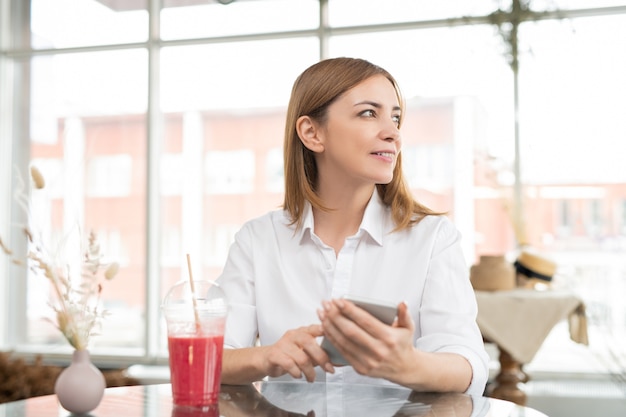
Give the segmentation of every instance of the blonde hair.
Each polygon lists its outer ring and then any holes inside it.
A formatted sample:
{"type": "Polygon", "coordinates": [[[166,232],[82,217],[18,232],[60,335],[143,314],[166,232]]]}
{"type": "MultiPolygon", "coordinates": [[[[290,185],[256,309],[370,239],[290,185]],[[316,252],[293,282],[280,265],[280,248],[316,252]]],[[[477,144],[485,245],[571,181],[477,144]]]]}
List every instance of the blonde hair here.
{"type": "MultiPolygon", "coordinates": [[[[292,90],[286,118],[284,142],[284,159],[285,193],[283,207],[290,215],[292,223],[300,227],[306,201],[319,210],[329,210],[323,204],[316,191],[318,171],[314,153],[304,146],[296,130],[296,122],[302,116],[308,116],[323,125],[326,121],[328,107],[341,95],[363,81],[375,75],[383,75],[390,81],[396,92],[401,108],[404,115],[404,102],[396,80],[384,69],[365,60],[345,57],[323,60],[307,68],[295,81],[292,90]]],[[[438,214],[415,200],[409,189],[403,174],[400,154],[399,153],[391,182],[387,184],[376,184],[378,191],[384,204],[391,208],[392,216],[396,226],[394,230],[402,230],[415,224],[427,215],[438,214]]]]}

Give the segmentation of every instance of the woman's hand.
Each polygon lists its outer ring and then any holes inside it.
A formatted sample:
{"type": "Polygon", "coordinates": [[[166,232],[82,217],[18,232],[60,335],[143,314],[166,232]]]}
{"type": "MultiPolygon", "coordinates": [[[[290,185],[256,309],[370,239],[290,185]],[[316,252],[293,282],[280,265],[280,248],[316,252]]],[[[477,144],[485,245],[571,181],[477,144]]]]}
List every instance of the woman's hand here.
{"type": "Polygon", "coordinates": [[[248,384],[262,379],[267,376],[276,377],[288,374],[294,378],[305,377],[307,381],[314,382],[316,374],[314,367],[320,364],[327,372],[334,373],[334,367],[330,364],[328,356],[324,350],[318,345],[316,338],[323,334],[321,325],[315,324],[287,331],[274,345],[233,349],[224,349],[222,365],[222,383],[235,385],[248,384]]]}
{"type": "Polygon", "coordinates": [[[381,322],[364,310],[358,307],[351,302],[343,299],[336,299],[323,303],[323,310],[318,311],[325,337],[327,337],[359,374],[392,380],[415,361],[415,350],[413,344],[414,325],[407,306],[404,302],[398,305],[397,319],[391,327],[381,322]]]}
{"type": "Polygon", "coordinates": [[[316,338],[323,335],[322,326],[316,324],[287,331],[275,344],[263,348],[263,359],[265,363],[263,367],[267,370],[267,375],[273,377],[281,376],[288,373],[294,378],[300,378],[304,375],[308,382],[313,382],[315,379],[315,366],[320,365],[328,372],[334,372],[334,368],[330,365],[328,357],[325,351],[317,343],[316,338]]]}

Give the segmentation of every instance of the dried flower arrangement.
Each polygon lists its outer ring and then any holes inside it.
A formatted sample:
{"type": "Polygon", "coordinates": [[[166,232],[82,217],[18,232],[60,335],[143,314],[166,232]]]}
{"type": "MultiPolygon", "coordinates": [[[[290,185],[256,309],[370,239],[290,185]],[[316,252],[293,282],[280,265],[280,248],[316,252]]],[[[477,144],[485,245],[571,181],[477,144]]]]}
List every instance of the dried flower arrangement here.
{"type": "MultiPolygon", "coordinates": [[[[58,247],[52,248],[44,242],[42,234],[30,225],[21,227],[28,240],[27,262],[15,257],[13,251],[0,239],[0,248],[16,265],[27,265],[33,274],[41,277],[50,283],[53,295],[50,304],[55,316],[54,323],[71,346],[78,350],[86,349],[91,337],[95,335],[102,319],[106,316],[106,311],[101,308],[100,297],[102,290],[102,278],[109,281],[115,277],[119,269],[118,263],[103,263],[97,236],[94,232],[90,232],[86,240],[81,238],[80,249],[83,255],[79,273],[75,273],[68,262],[61,260],[60,250],[69,236],[64,237],[58,247]]],[[[23,183],[18,177],[17,201],[27,214],[31,213],[29,196],[23,183]]],[[[35,193],[45,188],[45,178],[35,166],[31,166],[30,172],[35,193]]]]}

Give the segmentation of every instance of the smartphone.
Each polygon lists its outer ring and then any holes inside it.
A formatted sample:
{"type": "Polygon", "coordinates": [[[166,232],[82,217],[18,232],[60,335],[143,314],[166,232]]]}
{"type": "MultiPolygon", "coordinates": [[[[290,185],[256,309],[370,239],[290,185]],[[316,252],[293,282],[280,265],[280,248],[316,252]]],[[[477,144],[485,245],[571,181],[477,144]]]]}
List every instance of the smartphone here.
{"type": "MultiPolygon", "coordinates": [[[[368,312],[382,322],[389,325],[393,323],[397,314],[397,305],[389,302],[361,297],[346,295],[343,298],[354,303],[357,306],[368,312]]],[[[334,346],[325,337],[322,341],[321,346],[326,352],[330,358],[330,362],[334,365],[350,365],[334,346]]]]}

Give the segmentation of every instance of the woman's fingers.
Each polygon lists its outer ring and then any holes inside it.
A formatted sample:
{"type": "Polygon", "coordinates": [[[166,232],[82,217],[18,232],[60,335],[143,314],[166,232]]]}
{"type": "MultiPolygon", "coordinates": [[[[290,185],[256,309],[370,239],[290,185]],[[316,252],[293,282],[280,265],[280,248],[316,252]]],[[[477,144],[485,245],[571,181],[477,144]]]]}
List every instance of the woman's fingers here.
{"type": "Polygon", "coordinates": [[[321,317],[325,335],[344,356],[357,372],[372,376],[382,376],[396,368],[397,357],[400,352],[413,349],[413,341],[414,325],[406,304],[401,302],[398,306],[398,317],[392,326],[384,324],[367,312],[346,300],[334,300],[323,303],[324,310],[321,317]]]}
{"type": "Polygon", "coordinates": [[[403,300],[398,306],[398,313],[397,318],[393,325],[395,327],[405,328],[409,330],[413,333],[415,326],[407,305],[403,300]]]}
{"type": "Polygon", "coordinates": [[[366,311],[358,307],[351,302],[343,299],[339,299],[323,303],[324,309],[327,319],[323,322],[325,334],[332,333],[334,337],[351,345],[366,345],[373,340],[378,340],[383,339],[389,336],[389,327],[366,311]]]}
{"type": "Polygon", "coordinates": [[[366,324],[370,320],[374,321],[374,327],[378,324],[383,326],[382,323],[376,323],[377,319],[373,317],[367,317],[369,314],[363,311],[359,312],[349,311],[358,308],[351,303],[343,300],[334,300],[333,302],[323,302],[324,312],[324,319],[322,322],[324,329],[324,334],[352,365],[357,360],[371,355],[371,347],[374,342],[374,338],[361,325],[371,328],[372,323],[366,324]],[[359,318],[361,312],[364,317],[359,318]],[[341,307],[346,308],[345,312],[341,307]]]}
{"type": "Polygon", "coordinates": [[[268,354],[267,359],[270,364],[271,371],[270,376],[279,376],[286,373],[295,378],[300,378],[303,376],[310,382],[314,381],[316,375],[315,366],[319,365],[324,367],[328,371],[335,371],[332,367],[328,368],[328,357],[318,344],[316,338],[323,334],[321,325],[311,325],[286,332],[280,340],[273,346],[268,354]]]}

